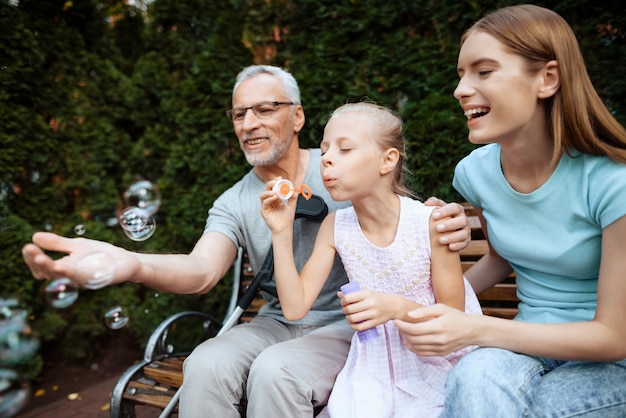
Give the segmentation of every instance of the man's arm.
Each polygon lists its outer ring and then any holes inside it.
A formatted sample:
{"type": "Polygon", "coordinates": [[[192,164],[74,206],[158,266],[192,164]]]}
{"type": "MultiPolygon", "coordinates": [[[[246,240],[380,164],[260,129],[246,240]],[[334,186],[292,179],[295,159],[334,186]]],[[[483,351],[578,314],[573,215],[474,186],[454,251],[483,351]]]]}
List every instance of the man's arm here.
{"type": "Polygon", "coordinates": [[[114,263],[114,277],[111,284],[116,284],[128,281],[139,283],[157,290],[184,294],[205,293],[215,286],[227,272],[238,254],[236,246],[224,235],[214,232],[204,234],[189,255],[179,254],[146,254],[136,253],[104,242],[82,238],[66,238],[55,234],[39,232],[33,236],[33,243],[26,244],[22,251],[24,259],[34,277],[40,279],[55,279],[61,277],[67,277],[82,285],[97,272],[82,272],[79,276],[76,265],[83,257],[97,252],[106,254],[114,263]],[[45,251],[65,253],[64,258],[52,259],[45,251]]]}

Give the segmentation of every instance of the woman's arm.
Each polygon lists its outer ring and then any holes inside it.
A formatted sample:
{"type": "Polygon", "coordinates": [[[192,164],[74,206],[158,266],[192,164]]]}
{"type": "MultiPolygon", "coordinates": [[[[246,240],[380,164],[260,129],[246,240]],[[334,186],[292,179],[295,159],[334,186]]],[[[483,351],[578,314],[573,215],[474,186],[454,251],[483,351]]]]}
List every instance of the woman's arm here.
{"type": "Polygon", "coordinates": [[[487,223],[482,214],[482,209],[476,208],[477,215],[481,223],[482,230],[489,247],[489,251],[466,272],[465,276],[476,293],[482,292],[502,281],[511,274],[513,270],[508,262],[504,259],[493,249],[489,241],[487,223]]]}
{"type": "Polygon", "coordinates": [[[469,345],[496,347],[530,355],[567,360],[594,361],[614,361],[626,358],[626,302],[626,256],[626,242],[623,238],[626,234],[626,215],[603,230],[602,245],[602,254],[598,290],[598,299],[595,317],[592,321],[552,324],[527,323],[486,316],[466,314],[442,305],[420,308],[411,314],[419,323],[396,321],[396,325],[404,336],[407,346],[418,355],[443,355],[469,345]]]}

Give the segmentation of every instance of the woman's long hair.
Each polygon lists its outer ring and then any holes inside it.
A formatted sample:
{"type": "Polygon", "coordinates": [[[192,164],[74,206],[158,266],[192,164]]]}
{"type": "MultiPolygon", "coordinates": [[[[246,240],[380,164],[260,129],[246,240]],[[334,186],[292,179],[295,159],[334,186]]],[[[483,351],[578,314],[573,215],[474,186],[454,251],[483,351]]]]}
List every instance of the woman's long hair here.
{"type": "Polygon", "coordinates": [[[502,8],[477,21],[461,38],[462,44],[472,32],[479,31],[489,34],[504,44],[509,50],[525,59],[531,73],[537,73],[548,61],[557,60],[560,76],[560,89],[546,101],[546,109],[554,145],[555,158],[572,150],[587,154],[605,155],[617,162],[626,163],[626,130],[611,114],[595,89],[589,77],[576,37],[568,23],[555,12],[538,6],[530,5],[520,5],[502,8]]]}

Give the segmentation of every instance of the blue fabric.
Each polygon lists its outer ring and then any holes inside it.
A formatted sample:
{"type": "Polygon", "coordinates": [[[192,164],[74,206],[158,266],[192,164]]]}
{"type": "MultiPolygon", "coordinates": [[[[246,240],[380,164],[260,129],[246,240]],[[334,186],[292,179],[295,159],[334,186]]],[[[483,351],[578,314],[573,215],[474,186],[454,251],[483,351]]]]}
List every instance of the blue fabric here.
{"type": "Polygon", "coordinates": [[[439,418],[527,417],[540,418],[623,418],[626,414],[626,395],[623,384],[626,373],[626,360],[610,363],[560,361],[524,355],[497,348],[479,348],[462,358],[458,364],[449,372],[446,384],[445,410],[439,418]]]}
{"type": "Polygon", "coordinates": [[[476,149],[459,163],[455,170],[453,185],[471,204],[482,209],[486,220],[490,242],[497,253],[510,262],[517,275],[518,295],[521,301],[516,319],[529,322],[550,323],[584,321],[593,319],[597,302],[597,289],[601,249],[602,230],[626,214],[626,165],[617,163],[605,157],[580,154],[564,155],[550,179],[535,191],[527,194],[516,192],[505,179],[500,164],[500,145],[490,144],[476,149]]]}

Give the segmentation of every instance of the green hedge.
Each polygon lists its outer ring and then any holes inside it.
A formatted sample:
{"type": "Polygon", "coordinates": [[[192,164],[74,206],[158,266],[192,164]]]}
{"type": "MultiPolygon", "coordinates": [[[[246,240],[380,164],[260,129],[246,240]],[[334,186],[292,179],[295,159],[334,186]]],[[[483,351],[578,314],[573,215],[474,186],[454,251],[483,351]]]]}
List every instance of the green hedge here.
{"type": "MultiPolygon", "coordinates": [[[[300,137],[304,146],[317,146],[328,114],[341,104],[366,98],[398,110],[406,122],[412,187],[424,198],[434,194],[448,200],[459,200],[449,184],[455,163],[473,148],[466,139],[465,119],[452,95],[457,79],[455,68],[460,35],[473,21],[494,8],[513,3],[509,1],[407,0],[310,0],[152,1],[146,11],[124,5],[122,1],[73,0],[20,1],[17,7],[0,1],[0,145],[0,253],[3,261],[0,297],[18,296],[30,311],[33,327],[42,340],[41,355],[49,344],[60,345],[68,357],[86,361],[97,355],[102,342],[130,332],[141,346],[154,326],[171,313],[184,309],[203,309],[221,317],[228,298],[227,284],[203,297],[165,294],[130,284],[94,291],[83,291],[75,305],[63,310],[51,309],[42,296],[44,282],[33,280],[19,253],[34,231],[47,229],[71,237],[76,224],[86,225],[86,237],[101,239],[141,252],[188,252],[202,232],[206,214],[215,198],[248,170],[224,111],[229,107],[235,74],[247,64],[266,63],[287,67],[299,81],[308,122],[300,137]],[[146,242],[131,242],[118,227],[107,225],[121,205],[121,195],[132,182],[141,177],[156,182],[163,196],[156,234],[146,242]],[[129,310],[131,323],[115,333],[104,326],[102,314],[110,305],[119,303],[129,310]]],[[[594,82],[616,116],[626,124],[626,86],[620,70],[626,63],[626,19],[621,2],[567,1],[537,2],[561,13],[577,31],[594,82]]],[[[42,360],[38,357],[27,368],[34,377],[42,360]]]]}

